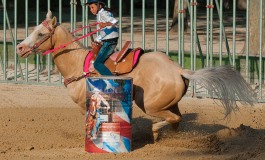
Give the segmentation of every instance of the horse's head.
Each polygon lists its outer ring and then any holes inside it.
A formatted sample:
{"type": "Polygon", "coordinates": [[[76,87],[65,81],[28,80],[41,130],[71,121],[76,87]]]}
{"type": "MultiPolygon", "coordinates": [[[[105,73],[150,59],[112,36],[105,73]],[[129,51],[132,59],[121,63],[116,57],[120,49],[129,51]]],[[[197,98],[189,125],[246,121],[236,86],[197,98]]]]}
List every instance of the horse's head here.
{"type": "Polygon", "coordinates": [[[56,28],[57,21],[56,17],[53,17],[52,19],[52,15],[51,11],[49,11],[46,16],[46,18],[40,25],[36,26],[33,32],[24,40],[19,44],[17,46],[17,54],[20,56],[25,58],[29,56],[30,54],[38,52],[42,52],[50,49],[54,46],[53,35],[56,28]]]}

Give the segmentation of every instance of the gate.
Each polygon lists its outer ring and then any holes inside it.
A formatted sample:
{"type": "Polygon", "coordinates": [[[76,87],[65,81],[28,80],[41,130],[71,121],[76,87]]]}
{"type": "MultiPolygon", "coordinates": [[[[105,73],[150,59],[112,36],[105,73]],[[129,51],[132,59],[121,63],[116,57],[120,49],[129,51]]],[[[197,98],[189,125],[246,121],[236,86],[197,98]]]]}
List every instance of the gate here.
{"type": "MultiPolygon", "coordinates": [[[[114,16],[119,20],[118,26],[120,33],[120,37],[117,49],[121,48],[124,42],[130,40],[132,41],[132,47],[142,47],[146,52],[153,51],[161,51],[168,55],[174,60],[178,62],[182,67],[193,70],[225,64],[233,65],[253,87],[257,89],[260,103],[265,101],[263,92],[264,76],[263,40],[264,16],[264,2],[261,0],[254,0],[260,3],[258,12],[259,26],[259,52],[255,55],[249,54],[249,43],[250,27],[249,22],[250,4],[250,0],[245,0],[245,11],[238,10],[237,5],[240,0],[150,0],[106,0],[109,7],[113,9],[114,16]],[[178,20],[172,19],[174,11],[177,11],[178,20]],[[174,33],[172,27],[172,23],[176,23],[177,28],[174,33]],[[178,8],[174,9],[175,3],[178,3],[178,8]],[[230,6],[229,11],[223,8],[230,6]]],[[[39,54],[31,56],[26,59],[19,58],[16,53],[16,45],[28,35],[33,29],[37,25],[44,19],[48,10],[52,10],[54,16],[56,16],[60,24],[68,28],[72,31],[95,21],[95,17],[90,14],[89,8],[83,4],[88,0],[58,0],[54,1],[48,0],[44,1],[36,0],[12,0],[14,1],[1,0],[0,13],[1,17],[0,26],[1,37],[0,46],[0,83],[7,83],[29,84],[52,85],[62,85],[63,78],[57,71],[51,56],[43,56],[39,54]]],[[[197,84],[190,84],[189,90],[192,95],[205,97],[209,96],[206,90],[202,89],[197,84]]],[[[82,39],[82,43],[89,48],[91,43],[90,38],[82,39]]],[[[90,32],[86,29],[75,34],[75,36],[80,36],[90,32]]]]}

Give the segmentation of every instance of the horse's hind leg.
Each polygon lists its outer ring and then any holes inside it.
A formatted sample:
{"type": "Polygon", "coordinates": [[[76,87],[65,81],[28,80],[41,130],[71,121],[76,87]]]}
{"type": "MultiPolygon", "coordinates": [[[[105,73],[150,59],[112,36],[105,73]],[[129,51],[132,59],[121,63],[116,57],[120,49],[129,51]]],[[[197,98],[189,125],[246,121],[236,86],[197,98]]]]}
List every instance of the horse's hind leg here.
{"type": "MultiPolygon", "coordinates": [[[[176,105],[173,105],[170,109],[171,112],[181,117],[182,117],[182,116],[179,109],[178,104],[174,104],[176,105]]],[[[175,123],[173,123],[171,124],[173,129],[176,130],[178,129],[180,121],[179,121],[175,123]]]]}
{"type": "Polygon", "coordinates": [[[157,140],[159,135],[159,129],[169,124],[175,125],[179,123],[181,120],[181,116],[178,115],[173,113],[169,110],[162,110],[164,111],[160,111],[155,113],[149,113],[150,115],[158,117],[165,119],[164,121],[158,122],[153,124],[152,127],[153,134],[154,138],[154,140],[157,140]]]}

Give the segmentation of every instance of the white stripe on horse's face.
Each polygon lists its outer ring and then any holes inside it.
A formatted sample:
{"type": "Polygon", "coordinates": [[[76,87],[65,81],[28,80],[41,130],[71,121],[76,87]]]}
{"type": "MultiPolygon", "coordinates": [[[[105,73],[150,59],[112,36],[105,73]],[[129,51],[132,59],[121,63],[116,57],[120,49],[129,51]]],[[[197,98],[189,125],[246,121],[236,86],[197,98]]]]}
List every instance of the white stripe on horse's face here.
{"type": "Polygon", "coordinates": [[[44,24],[39,24],[41,25],[36,26],[31,34],[21,42],[21,44],[25,44],[26,46],[33,47],[33,46],[36,42],[37,40],[41,38],[41,35],[43,35],[47,33],[48,33],[46,28],[42,25],[44,24]]]}

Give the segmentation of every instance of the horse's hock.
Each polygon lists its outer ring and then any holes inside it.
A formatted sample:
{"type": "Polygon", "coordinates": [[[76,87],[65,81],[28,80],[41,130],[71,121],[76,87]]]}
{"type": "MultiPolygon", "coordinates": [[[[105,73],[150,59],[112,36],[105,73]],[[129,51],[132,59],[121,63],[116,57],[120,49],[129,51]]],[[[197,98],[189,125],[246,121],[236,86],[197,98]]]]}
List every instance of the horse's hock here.
{"type": "Polygon", "coordinates": [[[85,151],[93,153],[110,153],[131,152],[131,136],[132,104],[132,91],[133,87],[132,78],[128,77],[90,77],[86,79],[87,88],[86,95],[86,128],[85,151]]]}

